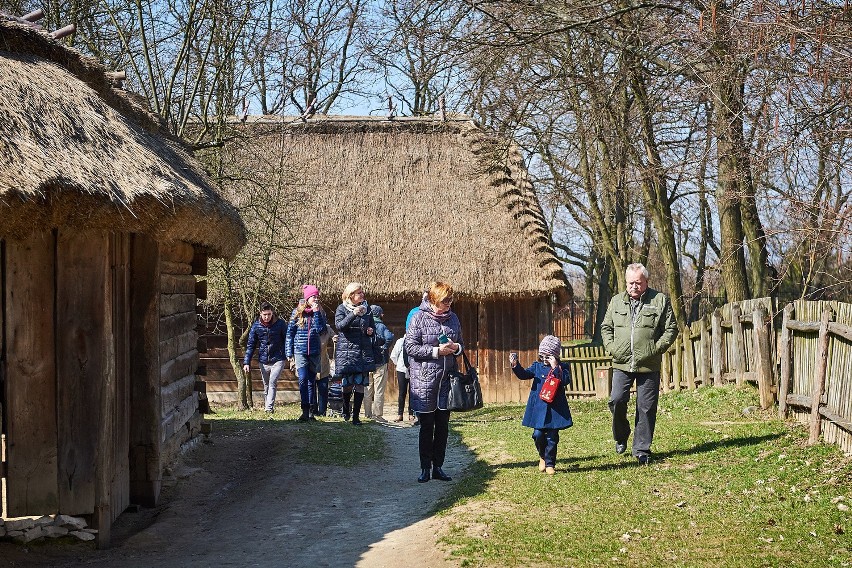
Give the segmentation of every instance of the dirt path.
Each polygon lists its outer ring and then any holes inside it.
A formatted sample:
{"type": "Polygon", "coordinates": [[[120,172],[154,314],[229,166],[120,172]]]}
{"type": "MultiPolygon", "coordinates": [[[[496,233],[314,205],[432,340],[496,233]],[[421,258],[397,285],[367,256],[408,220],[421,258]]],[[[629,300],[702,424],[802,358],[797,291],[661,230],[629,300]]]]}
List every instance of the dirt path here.
{"type": "Polygon", "coordinates": [[[391,455],[385,460],[348,468],[311,465],[297,462],[292,440],[304,426],[285,420],[258,436],[256,432],[243,432],[214,438],[214,444],[202,445],[188,453],[175,472],[176,482],[164,491],[163,503],[157,509],[123,514],[114,529],[118,546],[104,551],[91,551],[78,545],[25,547],[3,543],[0,547],[0,566],[56,566],[191,567],[211,566],[298,567],[434,567],[453,566],[435,545],[442,521],[427,515],[439,497],[455,482],[471,459],[468,451],[451,440],[444,469],[456,478],[451,483],[433,481],[418,485],[417,428],[393,428],[367,422],[364,428],[380,428],[386,436],[391,455]]]}

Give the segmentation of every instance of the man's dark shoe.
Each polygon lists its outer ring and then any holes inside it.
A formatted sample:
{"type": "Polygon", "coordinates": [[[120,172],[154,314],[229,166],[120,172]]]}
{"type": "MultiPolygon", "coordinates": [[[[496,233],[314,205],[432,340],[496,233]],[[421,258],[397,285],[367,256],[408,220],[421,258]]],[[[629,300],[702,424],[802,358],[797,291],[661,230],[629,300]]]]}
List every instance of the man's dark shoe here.
{"type": "Polygon", "coordinates": [[[626,450],[627,446],[626,443],[624,443],[616,442],[615,447],[615,452],[618,454],[623,454],[626,450]]]}
{"type": "Polygon", "coordinates": [[[450,481],[453,479],[443,471],[441,467],[435,466],[432,470],[432,478],[443,481],[450,481]]]}
{"type": "Polygon", "coordinates": [[[302,414],[298,419],[298,421],[303,422],[307,422],[309,419],[308,415],[304,414],[302,414]]]}
{"type": "Polygon", "coordinates": [[[362,423],[360,419],[357,416],[352,418],[352,425],[358,426],[362,425],[362,423]]]}
{"type": "Polygon", "coordinates": [[[650,465],[651,461],[651,457],[648,455],[640,455],[638,456],[637,457],[637,462],[639,465],[646,466],[650,465]]]}
{"type": "Polygon", "coordinates": [[[420,476],[418,478],[418,483],[424,483],[429,481],[430,479],[430,471],[427,467],[427,469],[422,469],[421,472],[420,476]]]}

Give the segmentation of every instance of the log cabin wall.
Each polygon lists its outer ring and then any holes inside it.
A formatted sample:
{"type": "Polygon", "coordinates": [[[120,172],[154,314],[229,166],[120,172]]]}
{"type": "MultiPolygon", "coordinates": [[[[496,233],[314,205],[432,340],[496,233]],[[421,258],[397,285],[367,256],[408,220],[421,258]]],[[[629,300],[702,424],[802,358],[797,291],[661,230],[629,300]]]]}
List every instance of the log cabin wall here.
{"type": "Polygon", "coordinates": [[[198,342],[196,306],[196,279],[192,272],[192,264],[195,252],[191,245],[181,242],[162,245],[160,260],[160,295],[159,348],[161,404],[160,412],[161,422],[162,463],[168,463],[176,458],[182,445],[200,432],[199,396],[195,389],[196,373],[199,357],[197,346],[198,342]]]}

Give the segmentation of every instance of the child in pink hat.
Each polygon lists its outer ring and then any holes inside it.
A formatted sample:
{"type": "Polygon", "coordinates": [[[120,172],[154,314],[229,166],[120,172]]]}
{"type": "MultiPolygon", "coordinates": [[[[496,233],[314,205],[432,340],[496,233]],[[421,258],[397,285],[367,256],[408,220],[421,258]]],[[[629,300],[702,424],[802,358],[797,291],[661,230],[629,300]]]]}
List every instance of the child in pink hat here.
{"type": "Polygon", "coordinates": [[[559,430],[571,427],[573,423],[564,388],[570,383],[570,370],[567,364],[560,361],[561,345],[560,339],[552,335],[547,335],[542,340],[539,347],[539,359],[529,367],[525,369],[518,364],[517,354],[510,353],[510,364],[514,373],[519,380],[533,380],[522,423],[526,427],[534,428],[532,436],[540,458],[538,466],[539,470],[551,475],[555,473],[559,430]],[[549,376],[558,378],[561,382],[552,401],[548,403],[540,397],[540,393],[549,376]]]}
{"type": "Polygon", "coordinates": [[[316,286],[309,284],[302,285],[303,298],[292,312],[288,325],[285,348],[286,356],[297,375],[300,393],[302,414],[298,420],[303,421],[316,420],[312,411],[312,401],[315,397],[314,391],[318,373],[321,369],[321,335],[326,332],[327,320],[319,299],[319,291],[316,286]]]}

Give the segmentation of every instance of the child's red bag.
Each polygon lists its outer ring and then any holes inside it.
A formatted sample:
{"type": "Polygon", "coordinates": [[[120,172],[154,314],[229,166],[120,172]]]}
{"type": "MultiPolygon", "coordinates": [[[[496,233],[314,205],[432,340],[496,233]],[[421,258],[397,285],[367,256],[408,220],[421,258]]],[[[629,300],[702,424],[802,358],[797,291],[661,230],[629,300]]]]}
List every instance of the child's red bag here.
{"type": "Polygon", "coordinates": [[[561,378],[557,377],[552,368],[548,373],[548,374],[539,392],[539,398],[548,403],[552,403],[561,384],[561,378]]]}

